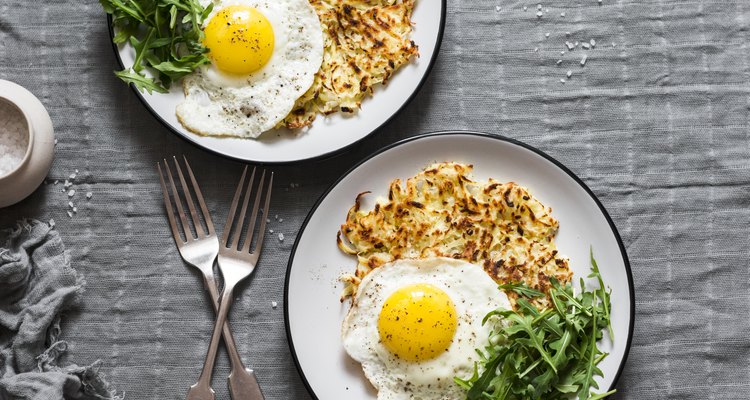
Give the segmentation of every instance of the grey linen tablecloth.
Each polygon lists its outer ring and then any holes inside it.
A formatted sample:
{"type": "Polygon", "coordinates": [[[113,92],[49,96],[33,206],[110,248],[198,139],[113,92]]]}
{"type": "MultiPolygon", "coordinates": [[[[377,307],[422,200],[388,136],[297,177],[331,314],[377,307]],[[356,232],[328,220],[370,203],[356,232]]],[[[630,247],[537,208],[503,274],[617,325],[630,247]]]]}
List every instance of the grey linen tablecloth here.
{"type": "MultiPolygon", "coordinates": [[[[262,266],[238,296],[231,317],[240,351],[257,372],[268,399],[309,399],[294,366],[285,339],[282,297],[285,266],[299,227],[317,197],[343,172],[374,150],[410,135],[448,128],[488,131],[524,141],[554,156],[580,176],[600,198],[612,216],[628,248],[636,289],[636,321],[632,349],[615,397],[623,399],[750,399],[750,275],[747,258],[750,248],[750,140],[748,133],[750,90],[750,1],[634,1],[616,0],[543,3],[544,17],[536,17],[536,2],[451,0],[442,48],[432,73],[416,99],[376,135],[333,160],[277,168],[272,229],[285,235],[285,240],[267,235],[262,266]],[[593,39],[597,42],[583,68],[579,62],[584,50],[560,55],[565,43],[593,39]],[[570,69],[573,75],[565,84],[559,82],[570,69]]],[[[29,88],[49,108],[59,141],[48,183],[19,205],[0,210],[0,226],[11,226],[21,216],[55,220],[75,267],[89,281],[79,310],[64,315],[61,337],[69,342],[69,356],[84,365],[100,359],[110,382],[130,399],[180,399],[196,378],[208,341],[213,314],[200,290],[200,278],[182,263],[166,227],[155,165],[165,155],[186,154],[194,165],[216,220],[223,220],[241,166],[188,145],[161,126],[111,72],[116,68],[103,13],[95,1],[0,1],[0,76],[29,88]],[[68,197],[61,191],[62,181],[75,171],[77,215],[67,217],[68,197]]],[[[220,398],[229,398],[223,380],[229,371],[226,357],[220,357],[214,385],[220,398]]]]}

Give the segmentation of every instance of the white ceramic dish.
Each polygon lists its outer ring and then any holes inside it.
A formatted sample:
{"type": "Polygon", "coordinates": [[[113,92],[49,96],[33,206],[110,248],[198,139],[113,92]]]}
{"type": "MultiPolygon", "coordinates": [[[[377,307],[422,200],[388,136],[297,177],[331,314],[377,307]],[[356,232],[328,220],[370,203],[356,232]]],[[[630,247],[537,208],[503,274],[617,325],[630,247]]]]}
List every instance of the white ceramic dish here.
{"type": "MultiPolygon", "coordinates": [[[[28,147],[24,157],[14,170],[0,177],[0,208],[12,205],[22,200],[35,191],[45,178],[51,166],[54,153],[54,135],[52,122],[48,113],[42,103],[31,92],[19,85],[5,80],[0,80],[0,101],[5,102],[18,109],[25,120],[24,124],[28,130],[28,147]]],[[[0,121],[1,126],[4,121],[0,121]]]]}
{"type": "MultiPolygon", "coordinates": [[[[415,26],[411,37],[419,47],[420,57],[396,72],[387,85],[377,88],[373,96],[364,101],[360,110],[350,117],[339,113],[326,118],[319,116],[309,129],[293,132],[285,130],[270,131],[263,134],[258,140],[229,138],[203,137],[190,132],[181,125],[175,116],[175,107],[183,98],[181,84],[175,84],[167,94],[154,93],[150,94],[133,89],[138,97],[157,119],[173,132],[200,147],[231,158],[262,163],[285,163],[326,157],[359,141],[374,132],[389,120],[409,102],[424,82],[437,56],[445,23],[446,0],[434,1],[418,1],[413,12],[412,20],[415,26]]],[[[134,51],[130,45],[114,46],[116,55],[121,68],[133,65],[134,51]]],[[[110,18],[110,34],[114,35],[110,18]]]]}
{"type": "Polygon", "coordinates": [[[589,246],[592,246],[605,283],[612,288],[612,324],[615,336],[614,344],[605,339],[600,348],[611,354],[599,365],[605,376],[598,381],[601,389],[613,388],[625,362],[631,342],[634,317],[634,295],[632,279],[625,249],[613,223],[601,204],[583,182],[561,164],[538,150],[519,142],[495,136],[465,132],[442,132],[407,139],[380,151],[349,171],[323,195],[306,219],[295,243],[288,267],[285,291],[285,313],[289,343],[300,373],[310,393],[320,400],[355,399],[376,399],[376,394],[362,373],[359,364],[349,358],[343,349],[340,338],[341,322],[350,304],[338,302],[342,287],[337,281],[343,272],[354,272],[356,260],[340,251],[336,244],[336,234],[358,192],[373,191],[364,207],[373,207],[372,199],[386,195],[389,182],[395,178],[406,179],[433,162],[452,161],[474,164],[474,177],[481,179],[493,177],[501,181],[514,181],[528,188],[542,203],[551,207],[560,224],[556,242],[561,253],[569,256],[576,281],[590,272],[589,246]]]}

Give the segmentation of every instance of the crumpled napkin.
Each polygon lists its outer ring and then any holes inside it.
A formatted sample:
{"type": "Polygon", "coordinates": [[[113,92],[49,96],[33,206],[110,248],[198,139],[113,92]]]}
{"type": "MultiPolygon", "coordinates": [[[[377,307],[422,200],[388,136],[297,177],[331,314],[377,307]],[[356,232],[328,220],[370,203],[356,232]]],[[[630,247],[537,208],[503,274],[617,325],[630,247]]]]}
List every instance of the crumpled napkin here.
{"type": "Polygon", "coordinates": [[[12,399],[35,400],[87,399],[119,399],[98,371],[99,362],[83,367],[75,365],[59,366],[56,359],[67,350],[67,342],[60,340],[60,313],[75,306],[83,290],[84,280],[71,266],[69,257],[57,232],[46,224],[35,220],[25,220],[19,222],[16,228],[0,232],[0,400],[12,399]]]}

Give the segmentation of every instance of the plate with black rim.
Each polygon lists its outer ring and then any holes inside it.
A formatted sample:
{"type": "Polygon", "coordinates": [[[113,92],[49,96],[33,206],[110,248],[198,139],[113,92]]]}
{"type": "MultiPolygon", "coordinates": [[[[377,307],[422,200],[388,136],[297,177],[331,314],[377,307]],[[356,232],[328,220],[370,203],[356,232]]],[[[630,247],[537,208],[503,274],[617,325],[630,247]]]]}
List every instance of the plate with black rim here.
{"type": "MultiPolygon", "coordinates": [[[[375,399],[377,394],[365,378],[360,365],[345,353],[341,339],[341,324],[349,309],[349,301],[339,302],[343,285],[337,282],[343,273],[353,273],[357,262],[355,257],[343,253],[336,245],[336,235],[358,193],[371,191],[367,198],[386,196],[390,181],[397,178],[404,180],[416,174],[432,163],[450,161],[473,164],[473,177],[483,180],[491,177],[502,182],[512,181],[527,188],[543,204],[552,208],[552,216],[558,220],[560,227],[555,241],[561,254],[569,257],[574,283],[590,273],[589,250],[593,250],[605,283],[611,290],[613,341],[606,334],[599,347],[610,354],[598,365],[604,374],[597,381],[602,392],[614,387],[627,359],[633,332],[635,298],[631,271],[624,245],[611,218],[601,203],[585,183],[562,164],[543,152],[519,141],[489,134],[458,131],[425,134],[405,139],[373,154],[347,172],[323,194],[308,215],[296,239],[287,269],[284,309],[289,344],[296,364],[306,386],[313,397],[323,400],[331,400],[344,398],[375,399]]],[[[362,207],[374,207],[371,202],[362,207]]]]}
{"type": "MultiPolygon", "coordinates": [[[[419,57],[404,65],[392,76],[386,85],[377,85],[372,96],[363,101],[360,110],[353,114],[338,113],[325,117],[319,115],[311,127],[296,131],[282,129],[265,132],[257,139],[224,138],[200,136],[189,131],[181,125],[175,114],[175,107],[184,97],[180,83],[174,84],[168,93],[141,93],[131,85],[137,97],[156,118],[173,133],[202,148],[233,159],[269,164],[283,164],[323,158],[333,155],[355,144],[378,130],[408,104],[422,86],[437,57],[444,30],[446,13],[446,0],[433,2],[417,1],[412,15],[413,29],[411,37],[419,49],[419,57]]],[[[112,45],[120,68],[130,67],[134,60],[134,49],[129,45],[112,45]]],[[[110,37],[115,37],[111,17],[108,17],[110,37]]]]}

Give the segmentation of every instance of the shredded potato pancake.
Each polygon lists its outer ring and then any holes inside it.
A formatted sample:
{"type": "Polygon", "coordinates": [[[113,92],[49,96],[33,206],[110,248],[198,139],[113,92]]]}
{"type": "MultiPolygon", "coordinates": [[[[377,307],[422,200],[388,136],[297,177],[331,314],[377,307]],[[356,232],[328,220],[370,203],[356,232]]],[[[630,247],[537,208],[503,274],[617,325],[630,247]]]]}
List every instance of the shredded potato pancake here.
{"type": "MultiPolygon", "coordinates": [[[[386,263],[400,259],[419,259],[437,257],[451,257],[480,265],[498,284],[522,282],[532,288],[547,292],[550,278],[555,277],[562,283],[570,282],[572,275],[567,258],[559,255],[553,240],[558,230],[558,221],[551,216],[551,210],[536,199],[523,187],[512,182],[502,183],[490,178],[487,182],[475,182],[469,177],[473,166],[456,163],[439,163],[429,167],[404,183],[397,179],[391,182],[387,199],[379,199],[372,210],[367,211],[360,209],[360,201],[368,192],[358,195],[337,237],[338,246],[345,252],[357,256],[358,262],[355,274],[343,277],[346,285],[342,300],[354,294],[361,279],[371,271],[386,263]]],[[[548,298],[534,299],[536,305],[547,306],[548,298]]],[[[515,306],[516,293],[511,292],[507,294],[515,306]]]]}
{"type": "Polygon", "coordinates": [[[373,87],[380,83],[385,84],[394,72],[418,53],[418,47],[409,39],[412,28],[411,17],[415,0],[310,0],[318,15],[325,35],[323,62],[310,89],[298,99],[293,109],[279,125],[292,129],[309,126],[319,113],[326,115],[340,111],[352,113],[359,108],[362,100],[373,93],[373,87]]]}

